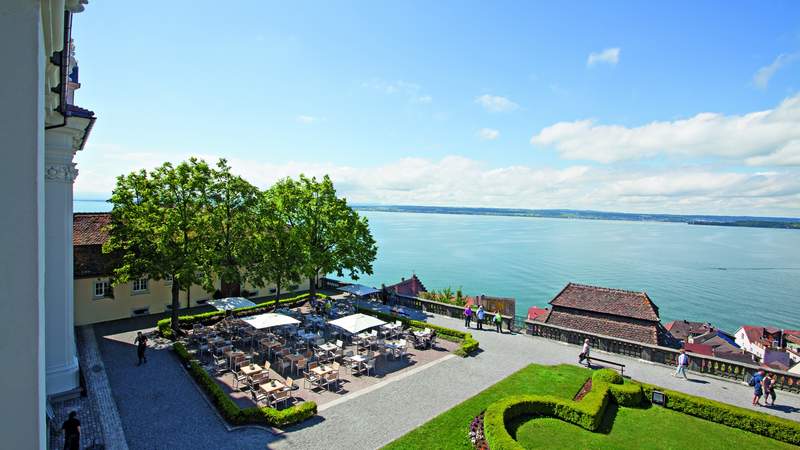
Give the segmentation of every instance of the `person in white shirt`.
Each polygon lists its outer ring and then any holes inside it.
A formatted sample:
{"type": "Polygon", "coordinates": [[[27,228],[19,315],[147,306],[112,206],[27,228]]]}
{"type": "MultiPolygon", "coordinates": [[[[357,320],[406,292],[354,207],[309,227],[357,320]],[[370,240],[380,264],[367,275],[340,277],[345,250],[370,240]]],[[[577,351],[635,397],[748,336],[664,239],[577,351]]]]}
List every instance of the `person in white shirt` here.
{"type": "Polygon", "coordinates": [[[579,355],[579,364],[582,364],[585,359],[588,367],[590,364],[589,360],[590,348],[590,340],[587,338],[585,338],[581,353],[579,355]]]}
{"type": "Polygon", "coordinates": [[[686,371],[689,361],[688,355],[686,355],[685,350],[681,350],[677,360],[677,367],[675,373],[672,375],[675,377],[679,377],[681,374],[688,381],[688,377],[686,371]]]}

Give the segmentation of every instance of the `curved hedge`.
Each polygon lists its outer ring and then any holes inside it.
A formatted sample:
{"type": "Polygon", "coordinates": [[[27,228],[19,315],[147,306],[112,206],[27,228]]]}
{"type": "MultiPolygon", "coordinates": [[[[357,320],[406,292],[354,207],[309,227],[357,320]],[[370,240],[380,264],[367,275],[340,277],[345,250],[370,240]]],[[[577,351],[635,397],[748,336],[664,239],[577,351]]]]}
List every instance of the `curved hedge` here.
{"type": "Polygon", "coordinates": [[[624,384],[624,378],[619,373],[612,369],[608,368],[604,368],[594,372],[592,375],[592,382],[604,382],[609,384],[620,385],[624,384]]]}
{"type": "MultiPolygon", "coordinates": [[[[225,311],[213,311],[192,315],[179,316],[177,325],[181,328],[187,328],[191,326],[195,323],[201,323],[205,325],[213,324],[222,319],[225,315],[225,311]]],[[[276,305],[276,300],[269,300],[253,306],[240,308],[231,311],[230,314],[236,317],[268,312],[276,305]]],[[[171,318],[166,318],[157,322],[157,328],[162,337],[169,339],[174,339],[174,334],[171,325],[171,318]]],[[[304,301],[310,296],[307,292],[294,297],[282,299],[278,301],[279,305],[287,304],[291,304],[304,301]]],[[[320,299],[328,299],[326,295],[317,293],[316,296],[320,299]]]]}
{"type": "Polygon", "coordinates": [[[452,329],[424,322],[401,317],[397,317],[390,314],[359,307],[358,311],[365,314],[371,315],[388,322],[400,321],[407,327],[422,329],[427,328],[435,330],[439,336],[447,340],[459,342],[460,344],[459,348],[453,353],[459,356],[466,357],[479,349],[479,342],[472,337],[471,333],[452,329]]]}
{"type": "Polygon", "coordinates": [[[524,448],[507,432],[506,424],[516,418],[522,416],[529,415],[553,417],[577,425],[590,431],[596,431],[600,425],[609,401],[609,390],[604,387],[600,389],[593,389],[579,402],[570,401],[551,396],[525,395],[510,397],[496,402],[487,408],[484,417],[484,437],[492,450],[520,450],[524,448]]]}
{"type": "Polygon", "coordinates": [[[209,397],[219,412],[229,424],[238,425],[250,424],[269,425],[279,427],[299,423],[317,414],[317,404],[312,401],[301,403],[282,410],[278,410],[268,407],[253,407],[242,409],[227,395],[217,383],[196,360],[192,358],[182,343],[176,342],[173,346],[173,350],[187,367],[188,371],[209,397]]]}
{"type": "Polygon", "coordinates": [[[667,408],[703,419],[795,445],[800,445],[800,423],[774,416],[675,391],[664,389],[657,386],[635,382],[625,382],[621,384],[610,384],[605,380],[617,378],[606,374],[602,374],[598,371],[592,375],[593,388],[580,402],[569,401],[549,396],[515,396],[506,398],[493,404],[486,410],[484,418],[484,435],[492,450],[523,449],[507,431],[506,424],[515,418],[524,415],[532,415],[554,417],[579,426],[591,431],[596,431],[602,421],[609,399],[613,398],[616,403],[622,406],[633,407],[648,403],[654,389],[665,393],[667,408]]]}

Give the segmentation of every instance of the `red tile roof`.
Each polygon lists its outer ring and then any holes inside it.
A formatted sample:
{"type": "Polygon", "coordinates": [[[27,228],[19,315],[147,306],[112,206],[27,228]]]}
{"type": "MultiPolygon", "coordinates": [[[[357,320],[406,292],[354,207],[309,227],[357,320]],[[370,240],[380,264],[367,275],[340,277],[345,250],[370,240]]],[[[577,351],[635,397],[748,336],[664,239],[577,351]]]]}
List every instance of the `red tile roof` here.
{"type": "Polygon", "coordinates": [[[675,320],[677,321],[672,321],[665,324],[665,328],[676,338],[680,340],[686,340],[689,335],[697,335],[702,334],[712,329],[707,323],[699,322],[694,322],[683,320],[675,320]]]}
{"type": "Polygon", "coordinates": [[[404,279],[398,283],[387,287],[387,290],[402,295],[417,297],[420,292],[425,292],[427,291],[425,287],[414,273],[410,279],[404,279]]]}
{"type": "Polygon", "coordinates": [[[703,344],[685,343],[684,345],[684,349],[689,352],[700,354],[708,356],[714,356],[714,348],[710,345],[703,344]]]}
{"type": "Polygon", "coordinates": [[[663,345],[663,339],[659,334],[659,328],[656,324],[635,319],[620,317],[613,317],[598,313],[583,311],[576,312],[572,311],[565,311],[554,308],[547,317],[546,323],[551,324],[595,334],[600,334],[653,345],[663,345]]]}
{"type": "Polygon", "coordinates": [[[637,292],[571,283],[569,283],[550,303],[553,307],[557,306],[601,313],[617,316],[657,322],[659,320],[658,309],[649,298],[645,292],[637,292]]]}
{"type": "Polygon", "coordinates": [[[110,223],[111,216],[110,213],[74,213],[73,222],[73,246],[86,245],[101,245],[107,240],[108,235],[104,228],[110,223]]]}
{"type": "Polygon", "coordinates": [[[549,308],[541,308],[533,306],[528,309],[527,320],[532,320],[545,321],[546,317],[549,312],[549,308]]]}

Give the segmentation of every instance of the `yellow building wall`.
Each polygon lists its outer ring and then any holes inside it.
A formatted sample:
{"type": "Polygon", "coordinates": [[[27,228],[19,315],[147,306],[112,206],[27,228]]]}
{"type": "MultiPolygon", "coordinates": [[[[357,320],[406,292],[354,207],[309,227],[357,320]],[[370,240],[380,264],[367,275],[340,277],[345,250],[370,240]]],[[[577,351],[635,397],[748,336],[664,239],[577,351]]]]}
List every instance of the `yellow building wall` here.
{"type": "MultiPolygon", "coordinates": [[[[109,280],[109,277],[92,277],[74,279],[74,309],[76,326],[132,317],[134,316],[133,311],[142,308],[149,308],[149,314],[155,314],[169,311],[168,307],[171,303],[171,282],[148,280],[148,291],[133,293],[133,283],[123,284],[113,287],[113,298],[103,297],[99,298],[94,296],[96,282],[109,280]]],[[[206,292],[201,286],[191,286],[191,306],[195,307],[212,298],[213,293],[206,292]]],[[[256,299],[275,295],[275,286],[257,287],[247,283],[242,288],[252,292],[259,291],[250,298],[256,299]]],[[[307,279],[297,285],[296,289],[290,289],[288,285],[282,287],[282,293],[305,291],[310,287],[307,279]]],[[[179,296],[181,308],[186,308],[186,291],[181,291],[179,296]]],[[[219,289],[219,282],[214,284],[219,289]]]]}

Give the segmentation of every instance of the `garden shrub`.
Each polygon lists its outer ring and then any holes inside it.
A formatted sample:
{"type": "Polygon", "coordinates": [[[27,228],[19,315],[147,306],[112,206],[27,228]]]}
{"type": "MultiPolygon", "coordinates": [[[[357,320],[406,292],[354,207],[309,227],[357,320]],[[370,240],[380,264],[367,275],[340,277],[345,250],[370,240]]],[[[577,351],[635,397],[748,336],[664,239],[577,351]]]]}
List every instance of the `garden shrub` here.
{"type": "Polygon", "coordinates": [[[619,373],[612,369],[608,368],[604,368],[596,371],[592,374],[592,382],[604,382],[610,384],[621,385],[624,381],[623,377],[619,373]]]}
{"type": "MultiPolygon", "coordinates": [[[[225,317],[225,311],[213,311],[191,315],[178,316],[179,328],[188,328],[197,323],[201,323],[205,325],[210,325],[215,323],[225,317]]],[[[246,316],[270,311],[275,306],[276,300],[269,300],[253,306],[235,309],[230,312],[231,315],[237,317],[246,316]]],[[[157,327],[162,337],[169,339],[174,339],[174,332],[171,327],[171,317],[158,321],[157,327]]],[[[307,292],[294,297],[279,300],[279,305],[286,305],[304,301],[310,296],[307,292]]],[[[328,296],[318,293],[316,298],[323,299],[329,298],[328,296]]]]}
{"type": "Polygon", "coordinates": [[[679,392],[665,389],[652,385],[641,383],[645,398],[649,401],[652,397],[652,391],[657,390],[664,393],[666,397],[666,408],[756,434],[768,437],[795,445],[800,445],[800,423],[785,419],[703,398],[693,396],[679,392]]]}
{"type": "Polygon", "coordinates": [[[628,407],[634,407],[642,405],[643,401],[643,395],[641,386],[638,383],[627,382],[623,384],[610,384],[608,385],[610,393],[612,397],[618,405],[628,407]]]}
{"type": "Polygon", "coordinates": [[[192,358],[182,343],[177,342],[173,345],[173,349],[181,361],[186,364],[189,372],[198,384],[206,393],[216,408],[226,421],[234,425],[254,424],[275,426],[277,427],[295,424],[314,416],[317,411],[317,404],[312,401],[301,403],[282,410],[278,410],[268,407],[253,407],[242,409],[225,393],[219,385],[196,360],[192,358]]]}

